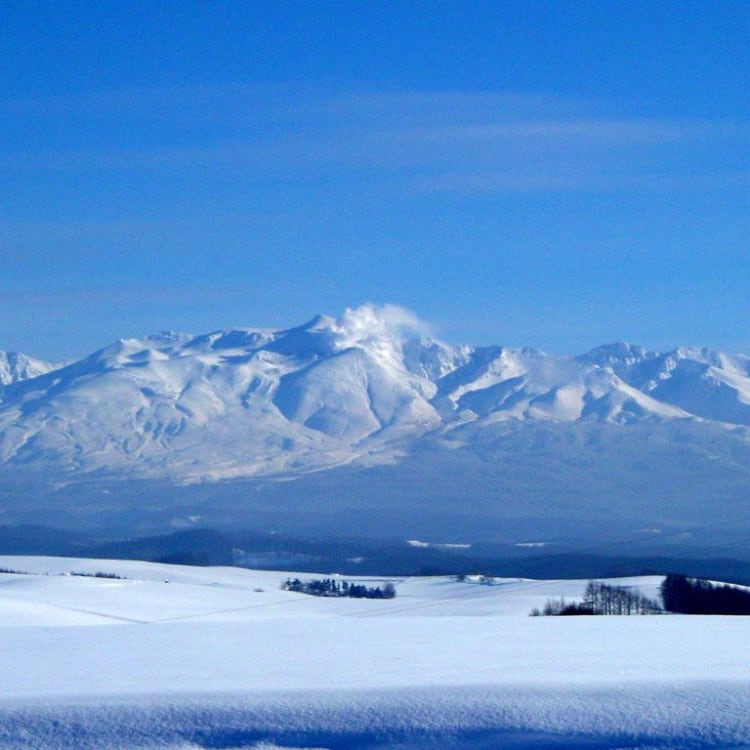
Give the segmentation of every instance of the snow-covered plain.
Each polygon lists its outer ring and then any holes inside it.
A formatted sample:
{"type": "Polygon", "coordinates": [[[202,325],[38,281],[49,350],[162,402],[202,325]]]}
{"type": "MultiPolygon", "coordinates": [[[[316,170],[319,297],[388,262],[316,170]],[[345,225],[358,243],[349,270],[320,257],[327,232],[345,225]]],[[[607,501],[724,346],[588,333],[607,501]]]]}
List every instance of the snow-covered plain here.
{"type": "MultiPolygon", "coordinates": [[[[750,747],[750,622],[747,618],[675,616],[532,618],[527,614],[551,597],[579,598],[586,582],[497,579],[492,586],[437,577],[396,579],[397,598],[385,601],[315,598],[280,590],[287,573],[221,568],[193,568],[134,562],[0,556],[0,568],[26,571],[27,575],[0,574],[0,748],[168,749],[316,747],[320,748],[679,747],[750,747]],[[72,572],[118,574],[124,579],[75,576],[72,572]]],[[[617,581],[654,597],[660,577],[617,581]]]]}

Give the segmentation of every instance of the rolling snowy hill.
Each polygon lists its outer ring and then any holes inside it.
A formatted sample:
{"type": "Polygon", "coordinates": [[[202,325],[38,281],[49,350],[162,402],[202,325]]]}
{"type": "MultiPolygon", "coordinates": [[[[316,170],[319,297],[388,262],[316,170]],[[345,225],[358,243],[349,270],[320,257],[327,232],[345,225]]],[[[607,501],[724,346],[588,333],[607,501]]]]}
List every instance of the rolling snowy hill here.
{"type": "MultiPolygon", "coordinates": [[[[669,616],[530,618],[528,612],[552,597],[580,598],[587,582],[496,579],[489,585],[440,577],[395,579],[395,600],[324,599],[279,589],[289,573],[158,565],[128,561],[2,557],[0,567],[25,573],[0,573],[0,633],[7,647],[1,651],[0,745],[7,750],[150,750],[313,748],[406,748],[415,749],[512,747],[557,748],[736,748],[750,746],[750,697],[744,653],[748,635],[748,617],[669,616]],[[120,578],[90,577],[97,572],[120,578]]],[[[615,581],[653,597],[662,578],[654,576],[615,581]]]]}
{"type": "MultiPolygon", "coordinates": [[[[395,503],[408,513],[438,520],[447,509],[455,515],[460,494],[466,531],[484,526],[487,519],[637,517],[656,523],[695,523],[710,516],[724,521],[737,513],[750,472],[750,358],[685,347],[663,354],[624,344],[605,345],[578,357],[554,356],[530,349],[454,346],[420,335],[420,323],[399,308],[366,305],[335,319],[321,316],[289,330],[232,329],[203,335],[165,333],[143,339],[126,339],[61,368],[5,355],[4,385],[0,393],[0,466],[8,479],[4,493],[13,506],[21,492],[49,497],[51,489],[76,483],[137,481],[140,496],[151,482],[183,486],[223,480],[254,480],[251,494],[278,511],[279,480],[294,479],[293,494],[312,500],[325,492],[329,511],[375,511],[374,484],[362,481],[362,471],[379,483],[380,509],[390,514],[395,503]],[[365,498],[356,510],[349,502],[353,496],[365,498]]],[[[186,494],[208,508],[200,489],[186,494]]],[[[234,494],[224,481],[213,496],[234,494]]],[[[66,509],[76,513],[76,504],[66,500],[66,509]]]]}

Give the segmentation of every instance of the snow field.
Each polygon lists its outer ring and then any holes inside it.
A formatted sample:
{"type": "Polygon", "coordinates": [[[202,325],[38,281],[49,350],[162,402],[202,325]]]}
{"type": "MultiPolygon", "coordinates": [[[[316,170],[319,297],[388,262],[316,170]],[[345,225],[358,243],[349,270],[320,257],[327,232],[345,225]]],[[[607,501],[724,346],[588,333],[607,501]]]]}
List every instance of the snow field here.
{"type": "MultiPolygon", "coordinates": [[[[750,622],[747,618],[669,616],[530,618],[527,613],[551,597],[579,598],[587,582],[502,579],[490,585],[439,578],[396,580],[397,598],[384,601],[316,598],[280,590],[287,573],[218,568],[192,568],[135,562],[2,557],[0,567],[27,571],[33,575],[0,574],[0,675],[0,748],[153,749],[313,747],[329,748],[544,747],[750,747],[750,660],[747,650],[750,622]],[[128,580],[71,576],[71,571],[115,573],[128,580]]],[[[619,580],[653,597],[661,578],[619,580]]]]}

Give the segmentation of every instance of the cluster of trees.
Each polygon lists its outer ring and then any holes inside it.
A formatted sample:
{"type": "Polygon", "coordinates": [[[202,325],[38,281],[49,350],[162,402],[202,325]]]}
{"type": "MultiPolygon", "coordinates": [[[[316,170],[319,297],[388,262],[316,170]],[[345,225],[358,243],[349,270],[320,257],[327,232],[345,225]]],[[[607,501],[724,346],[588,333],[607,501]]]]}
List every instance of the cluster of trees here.
{"type": "Polygon", "coordinates": [[[603,615],[629,615],[654,614],[662,611],[658,603],[650,599],[636,590],[628,587],[612,585],[591,581],[584,592],[583,605],[591,610],[592,614],[603,615]]]}
{"type": "Polygon", "coordinates": [[[654,614],[662,611],[658,604],[639,592],[628,587],[619,586],[590,581],[586,587],[582,602],[566,603],[564,599],[554,600],[548,600],[541,611],[536,608],[530,612],[532,616],[605,615],[627,615],[654,614]]]}
{"type": "Polygon", "coordinates": [[[317,596],[328,597],[339,597],[381,599],[387,599],[395,597],[396,593],[394,584],[389,582],[381,586],[373,587],[330,578],[310,580],[304,582],[297,578],[287,578],[283,586],[285,590],[317,596]]]}
{"type": "Polygon", "coordinates": [[[671,613],[718,615],[750,615],[750,590],[726,584],[717,584],[706,580],[671,574],[666,577],[660,588],[663,607],[634,589],[592,581],[587,586],[581,601],[569,603],[562,599],[548,600],[541,611],[537,608],[531,611],[531,616],[600,615],[621,615],[654,614],[666,611],[671,613]]]}
{"type": "Polygon", "coordinates": [[[671,612],[687,614],[735,615],[750,615],[750,591],[725,584],[715,584],[705,580],[688,578],[683,575],[667,575],[661,586],[661,594],[665,609],[671,612]]]}

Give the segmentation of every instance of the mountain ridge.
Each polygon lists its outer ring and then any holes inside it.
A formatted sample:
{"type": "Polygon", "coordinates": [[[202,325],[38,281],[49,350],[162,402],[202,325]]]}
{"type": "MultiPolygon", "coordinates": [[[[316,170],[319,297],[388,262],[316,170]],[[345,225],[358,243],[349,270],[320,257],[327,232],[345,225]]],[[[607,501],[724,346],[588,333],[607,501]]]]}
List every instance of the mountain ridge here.
{"type": "Polygon", "coordinates": [[[663,354],[625,343],[604,345],[572,358],[531,349],[453,345],[418,334],[421,323],[398,308],[364,305],[336,319],[319,315],[300,326],[282,330],[234,328],[198,335],[164,332],[141,339],[122,339],[74,362],[57,367],[18,355],[0,354],[0,361],[15,366],[0,392],[0,462],[6,465],[55,465],[72,472],[126,472],[136,476],[165,476],[193,481],[300,473],[353,463],[392,463],[425,435],[450,437],[458,425],[480,431],[494,423],[607,423],[623,425],[671,420],[709,421],[742,432],[750,423],[750,358],[684,346],[663,354]]]}

